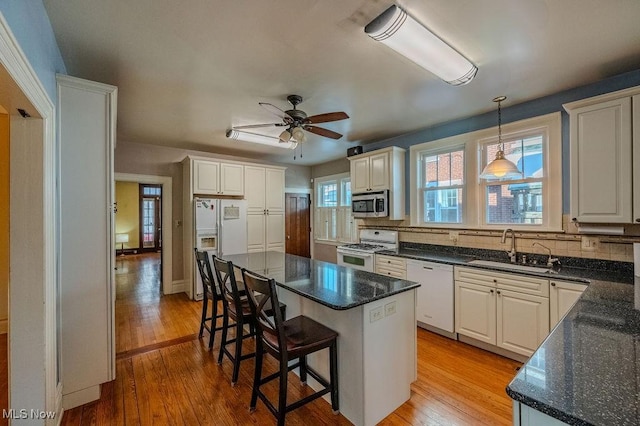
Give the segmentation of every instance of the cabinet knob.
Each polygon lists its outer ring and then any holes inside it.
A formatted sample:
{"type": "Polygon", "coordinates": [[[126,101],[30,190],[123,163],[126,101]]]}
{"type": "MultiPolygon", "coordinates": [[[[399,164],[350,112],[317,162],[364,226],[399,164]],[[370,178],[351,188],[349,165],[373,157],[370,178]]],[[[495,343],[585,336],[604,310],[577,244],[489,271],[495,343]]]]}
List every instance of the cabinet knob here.
{"type": "Polygon", "coordinates": [[[577,217],[576,219],[575,217],[571,219],[573,222],[577,222],[577,217]]]}
{"type": "Polygon", "coordinates": [[[387,262],[390,263],[391,263],[389,259],[387,262]]]}
{"type": "Polygon", "coordinates": [[[554,286],[555,288],[556,284],[555,282],[551,282],[551,284],[550,282],[551,286],[554,286]]]}
{"type": "Polygon", "coordinates": [[[636,222],[640,222],[640,218],[636,218],[635,221],[636,222]]]}
{"type": "Polygon", "coordinates": [[[497,283],[497,279],[493,279],[493,282],[496,283],[497,283]]]}
{"type": "Polygon", "coordinates": [[[497,291],[497,294],[499,295],[502,293],[499,291],[497,291]]]}
{"type": "Polygon", "coordinates": [[[490,289],[490,293],[494,293],[494,290],[492,289],[490,289]]]}

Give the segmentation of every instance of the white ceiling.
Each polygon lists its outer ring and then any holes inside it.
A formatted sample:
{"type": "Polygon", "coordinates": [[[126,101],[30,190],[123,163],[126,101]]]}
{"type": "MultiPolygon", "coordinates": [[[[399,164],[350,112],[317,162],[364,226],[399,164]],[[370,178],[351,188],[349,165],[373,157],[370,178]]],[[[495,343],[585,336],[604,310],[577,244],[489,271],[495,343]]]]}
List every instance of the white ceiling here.
{"type": "Polygon", "coordinates": [[[293,164],[312,165],[346,156],[347,147],[391,137],[440,123],[485,112],[496,108],[490,99],[502,93],[508,97],[505,107],[640,68],[640,0],[408,0],[396,2],[477,65],[479,70],[475,80],[463,87],[451,86],[364,34],[363,27],[393,2],[385,0],[44,0],[69,75],[118,85],[118,143],[137,142],[240,155],[293,164]],[[257,104],[265,101],[288,110],[287,94],[300,94],[305,100],[299,107],[310,115],[344,110],[352,119],[322,125],[346,136],[337,141],[309,134],[302,158],[294,160],[290,150],[226,139],[225,132],[230,126],[278,121],[257,104]]]}

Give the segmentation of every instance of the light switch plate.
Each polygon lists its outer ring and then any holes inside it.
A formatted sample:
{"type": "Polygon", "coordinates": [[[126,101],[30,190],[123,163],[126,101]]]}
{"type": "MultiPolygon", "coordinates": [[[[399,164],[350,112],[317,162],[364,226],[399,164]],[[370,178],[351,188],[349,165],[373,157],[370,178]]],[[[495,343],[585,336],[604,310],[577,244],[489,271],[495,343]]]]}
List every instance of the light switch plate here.
{"type": "Polygon", "coordinates": [[[581,241],[581,249],[584,250],[591,251],[595,251],[598,243],[599,241],[597,237],[582,236],[581,241]]]}

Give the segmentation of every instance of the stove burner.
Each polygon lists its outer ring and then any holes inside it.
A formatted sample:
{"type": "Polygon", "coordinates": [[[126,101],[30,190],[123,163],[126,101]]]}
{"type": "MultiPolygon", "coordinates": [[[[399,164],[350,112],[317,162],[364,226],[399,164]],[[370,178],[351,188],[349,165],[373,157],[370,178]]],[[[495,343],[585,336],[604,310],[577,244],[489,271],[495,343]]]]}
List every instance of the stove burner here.
{"type": "Polygon", "coordinates": [[[384,247],[386,246],[370,244],[362,243],[358,243],[356,244],[351,244],[343,246],[345,248],[359,250],[378,250],[386,248],[384,247]]]}

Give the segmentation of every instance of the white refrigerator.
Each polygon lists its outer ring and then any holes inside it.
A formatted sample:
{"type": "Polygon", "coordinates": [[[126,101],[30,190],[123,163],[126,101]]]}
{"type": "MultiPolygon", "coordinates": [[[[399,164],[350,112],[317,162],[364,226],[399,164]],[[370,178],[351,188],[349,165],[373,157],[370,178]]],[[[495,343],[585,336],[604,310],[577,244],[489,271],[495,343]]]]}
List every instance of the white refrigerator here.
{"type": "MultiPolygon", "coordinates": [[[[247,249],[247,200],[204,198],[194,198],[194,239],[197,249],[206,251],[211,255],[219,255],[245,253],[247,249]]],[[[202,299],[203,293],[202,281],[194,258],[194,289],[193,293],[196,300],[202,299]]]]}

